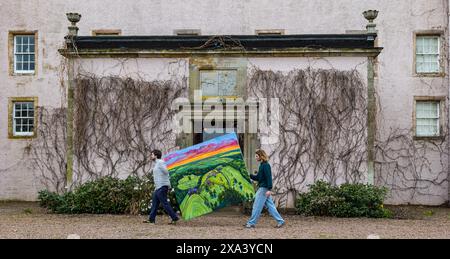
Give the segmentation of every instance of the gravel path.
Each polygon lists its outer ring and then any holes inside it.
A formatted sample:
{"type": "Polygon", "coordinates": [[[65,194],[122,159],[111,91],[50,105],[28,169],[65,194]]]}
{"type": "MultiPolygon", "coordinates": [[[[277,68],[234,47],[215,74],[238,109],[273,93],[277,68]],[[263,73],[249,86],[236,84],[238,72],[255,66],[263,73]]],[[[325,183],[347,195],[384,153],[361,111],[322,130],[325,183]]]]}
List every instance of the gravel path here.
{"type": "Polygon", "coordinates": [[[381,238],[441,238],[450,239],[450,208],[424,208],[418,207],[410,210],[415,219],[344,219],[313,217],[303,217],[292,215],[285,215],[287,226],[281,229],[273,229],[275,223],[269,216],[263,216],[256,229],[247,230],[242,227],[248,216],[230,213],[215,213],[189,221],[183,221],[175,226],[169,226],[167,216],[158,216],[156,225],[142,224],[143,216],[107,215],[62,215],[50,214],[33,203],[24,203],[0,202],[0,238],[66,238],[73,233],[83,238],[180,238],[184,239],[195,238],[218,238],[222,239],[237,238],[318,238],[322,239],[333,238],[366,238],[370,235],[375,235],[381,238]]]}

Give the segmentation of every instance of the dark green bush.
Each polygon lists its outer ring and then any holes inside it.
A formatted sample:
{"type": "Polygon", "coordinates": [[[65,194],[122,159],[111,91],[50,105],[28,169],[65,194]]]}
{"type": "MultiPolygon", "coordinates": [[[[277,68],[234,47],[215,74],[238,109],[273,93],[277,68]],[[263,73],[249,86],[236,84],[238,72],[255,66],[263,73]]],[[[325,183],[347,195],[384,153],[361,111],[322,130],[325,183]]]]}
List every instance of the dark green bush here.
{"type": "MultiPolygon", "coordinates": [[[[38,199],[41,206],[50,210],[55,213],[72,214],[82,213],[101,214],[147,214],[149,210],[149,205],[154,189],[154,185],[151,178],[146,177],[140,178],[131,176],[123,180],[110,177],[101,178],[97,180],[86,183],[76,188],[72,192],[68,192],[61,195],[44,190],[39,193],[38,199]]],[[[174,194],[170,192],[169,196],[173,206],[175,201],[174,194]]]]}
{"type": "Polygon", "coordinates": [[[39,202],[41,207],[48,208],[57,208],[63,202],[63,198],[59,195],[56,193],[45,190],[46,191],[40,191],[38,197],[39,202]]]}
{"type": "Polygon", "coordinates": [[[387,189],[378,187],[372,185],[358,184],[344,184],[338,187],[330,185],[329,183],[323,181],[319,181],[310,186],[310,190],[306,193],[299,194],[296,204],[297,213],[308,216],[321,216],[344,217],[371,217],[376,218],[391,217],[390,211],[384,208],[383,203],[387,193],[387,189]]]}

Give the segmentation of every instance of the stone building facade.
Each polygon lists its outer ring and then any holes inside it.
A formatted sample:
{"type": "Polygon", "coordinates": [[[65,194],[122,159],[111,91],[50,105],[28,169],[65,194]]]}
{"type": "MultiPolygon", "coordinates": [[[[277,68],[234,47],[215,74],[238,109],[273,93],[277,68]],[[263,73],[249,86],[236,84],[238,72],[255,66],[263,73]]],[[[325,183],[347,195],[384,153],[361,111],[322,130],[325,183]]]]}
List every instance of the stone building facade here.
{"type": "MultiPolygon", "coordinates": [[[[403,1],[329,1],[221,1],[136,1],[126,5],[121,1],[93,1],[66,3],[59,1],[4,1],[0,2],[0,59],[4,63],[0,72],[0,200],[35,200],[40,189],[51,188],[62,191],[67,187],[99,175],[110,174],[121,177],[134,173],[143,174],[147,167],[135,166],[145,160],[145,145],[150,144],[167,151],[197,143],[210,137],[200,125],[200,132],[176,132],[172,123],[175,117],[181,120],[189,113],[189,128],[204,120],[207,115],[198,113],[193,102],[196,90],[203,90],[204,96],[247,100],[254,97],[254,106],[246,104],[240,114],[248,126],[252,115],[262,111],[278,111],[278,136],[274,141],[266,139],[268,125],[261,124],[258,132],[249,132],[247,127],[240,136],[241,145],[249,170],[257,167],[252,159],[254,149],[261,147],[269,151],[274,168],[280,206],[292,206],[294,196],[316,180],[323,179],[339,184],[345,182],[366,182],[388,187],[390,191],[387,203],[437,205],[448,203],[449,197],[448,95],[449,91],[448,51],[449,3],[443,0],[403,1]],[[138,95],[137,100],[161,109],[159,114],[148,114],[143,125],[130,133],[109,117],[108,129],[95,115],[90,97],[113,96],[111,102],[97,103],[105,115],[118,113],[120,107],[138,107],[146,115],[145,107],[119,98],[129,98],[132,92],[118,91],[129,88],[149,94],[148,99],[138,95]],[[174,115],[168,107],[178,98],[184,98],[190,108],[174,115]],[[70,12],[81,13],[81,20],[73,23],[72,32],[68,32],[66,15],[70,12]],[[372,9],[379,10],[378,16],[373,22],[366,20],[362,13],[372,9]],[[265,110],[264,98],[277,98],[279,110],[270,102],[265,110]],[[133,147],[131,139],[110,137],[127,135],[142,139],[133,147]],[[154,90],[158,85],[167,91],[154,90]]],[[[233,117],[230,128],[239,127],[239,122],[233,117]]],[[[121,123],[129,118],[118,115],[116,119],[121,123]]]]}

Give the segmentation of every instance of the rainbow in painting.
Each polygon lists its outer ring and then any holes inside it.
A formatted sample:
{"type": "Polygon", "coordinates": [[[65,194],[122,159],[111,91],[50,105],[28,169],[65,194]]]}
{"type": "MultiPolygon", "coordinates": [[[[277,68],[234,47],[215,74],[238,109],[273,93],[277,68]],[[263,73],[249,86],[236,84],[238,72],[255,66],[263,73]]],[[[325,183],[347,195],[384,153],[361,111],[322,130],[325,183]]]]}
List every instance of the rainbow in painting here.
{"type": "Polygon", "coordinates": [[[227,206],[240,204],[244,201],[248,201],[254,198],[254,188],[250,181],[249,174],[245,165],[237,137],[236,133],[231,133],[204,142],[169,154],[163,158],[166,163],[169,170],[171,183],[175,190],[176,198],[180,207],[182,217],[187,220],[206,214],[227,206]]]}

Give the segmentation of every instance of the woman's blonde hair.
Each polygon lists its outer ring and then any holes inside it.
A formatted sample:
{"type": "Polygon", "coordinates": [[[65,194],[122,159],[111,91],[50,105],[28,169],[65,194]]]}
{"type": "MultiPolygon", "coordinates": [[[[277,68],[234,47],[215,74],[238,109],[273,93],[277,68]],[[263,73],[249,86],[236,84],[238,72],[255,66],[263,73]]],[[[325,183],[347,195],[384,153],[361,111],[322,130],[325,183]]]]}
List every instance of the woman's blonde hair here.
{"type": "Polygon", "coordinates": [[[268,156],[264,150],[260,149],[257,149],[255,153],[259,156],[262,161],[267,162],[269,160],[268,156]]]}

